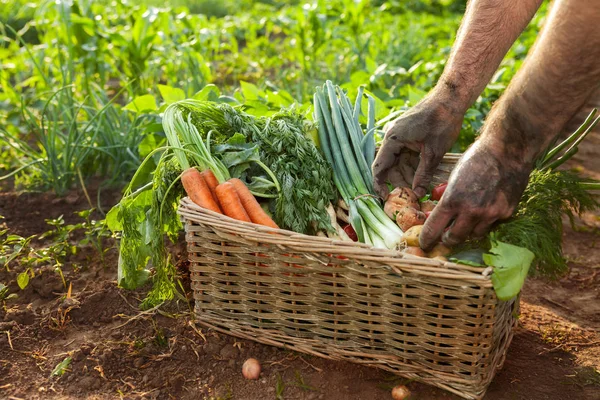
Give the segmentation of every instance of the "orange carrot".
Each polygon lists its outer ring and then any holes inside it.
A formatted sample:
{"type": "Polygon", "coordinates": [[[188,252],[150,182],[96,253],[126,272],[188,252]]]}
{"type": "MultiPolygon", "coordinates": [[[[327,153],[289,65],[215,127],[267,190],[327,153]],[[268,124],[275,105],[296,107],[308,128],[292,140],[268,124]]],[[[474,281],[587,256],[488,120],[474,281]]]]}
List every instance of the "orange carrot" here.
{"type": "Polygon", "coordinates": [[[215,191],[220,204],[223,210],[224,214],[234,219],[248,222],[252,222],[242,204],[233,184],[229,182],[225,182],[218,185],[215,191]]]}
{"type": "Polygon", "coordinates": [[[216,177],[213,172],[209,169],[205,170],[201,174],[209,188],[214,199],[217,204],[218,204],[218,199],[216,195],[215,190],[219,183],[216,177]]]}
{"type": "Polygon", "coordinates": [[[193,202],[199,206],[222,214],[222,212],[217,202],[213,198],[210,189],[199,171],[194,168],[189,168],[183,173],[181,178],[185,191],[193,202]]]}
{"type": "Polygon", "coordinates": [[[279,228],[277,225],[262,208],[254,196],[243,182],[235,177],[227,181],[233,184],[243,206],[253,223],[274,228],[279,228]]]}

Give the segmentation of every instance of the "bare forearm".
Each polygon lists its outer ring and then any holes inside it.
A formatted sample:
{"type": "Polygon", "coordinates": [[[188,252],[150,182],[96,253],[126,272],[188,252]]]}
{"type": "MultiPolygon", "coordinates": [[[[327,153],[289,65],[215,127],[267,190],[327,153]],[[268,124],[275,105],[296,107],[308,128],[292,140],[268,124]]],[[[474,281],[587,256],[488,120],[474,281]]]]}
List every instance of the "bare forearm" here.
{"type": "Polygon", "coordinates": [[[473,103],[484,89],[511,46],[530,21],[543,0],[471,0],[468,4],[466,13],[459,30],[444,72],[434,90],[449,99],[457,111],[464,113],[473,103]]]}
{"type": "Polygon", "coordinates": [[[504,147],[504,154],[516,154],[527,163],[532,163],[555,139],[558,134],[581,106],[600,82],[600,36],[595,31],[595,27],[600,17],[600,2],[593,0],[558,0],[551,12],[544,28],[526,61],[488,117],[490,127],[495,124],[505,125],[503,129],[484,129],[483,139],[497,142],[504,147]]]}

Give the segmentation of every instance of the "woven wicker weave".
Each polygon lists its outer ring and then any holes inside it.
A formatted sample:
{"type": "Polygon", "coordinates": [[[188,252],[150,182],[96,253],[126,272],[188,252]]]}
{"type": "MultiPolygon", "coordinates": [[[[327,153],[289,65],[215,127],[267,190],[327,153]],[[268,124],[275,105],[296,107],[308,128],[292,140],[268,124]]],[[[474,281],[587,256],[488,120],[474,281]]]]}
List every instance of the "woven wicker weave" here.
{"type": "MultiPolygon", "coordinates": [[[[179,212],[184,219],[197,317],[200,324],[231,335],[335,360],[343,360],[376,367],[445,389],[468,399],[481,399],[497,370],[501,367],[511,340],[518,301],[502,302],[497,300],[489,276],[490,270],[406,255],[390,250],[375,249],[361,243],[343,242],[240,222],[200,208],[186,198],[181,201],[179,212]]],[[[457,157],[447,156],[437,175],[440,180],[445,180],[457,157]]]]}

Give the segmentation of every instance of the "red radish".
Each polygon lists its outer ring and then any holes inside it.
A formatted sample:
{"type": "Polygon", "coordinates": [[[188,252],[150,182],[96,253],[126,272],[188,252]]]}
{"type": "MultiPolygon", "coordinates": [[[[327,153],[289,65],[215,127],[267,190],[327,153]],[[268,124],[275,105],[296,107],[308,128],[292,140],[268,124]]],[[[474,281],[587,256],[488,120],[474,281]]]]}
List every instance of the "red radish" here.
{"type": "Polygon", "coordinates": [[[448,183],[443,183],[433,188],[431,196],[432,201],[433,200],[438,201],[440,200],[448,185],[448,183]]]}
{"type": "Polygon", "coordinates": [[[426,211],[425,213],[425,217],[426,219],[431,215],[432,211],[426,211]]]}
{"type": "Polygon", "coordinates": [[[354,241],[358,241],[358,238],[356,233],[353,227],[349,224],[343,228],[347,235],[354,241]]]}

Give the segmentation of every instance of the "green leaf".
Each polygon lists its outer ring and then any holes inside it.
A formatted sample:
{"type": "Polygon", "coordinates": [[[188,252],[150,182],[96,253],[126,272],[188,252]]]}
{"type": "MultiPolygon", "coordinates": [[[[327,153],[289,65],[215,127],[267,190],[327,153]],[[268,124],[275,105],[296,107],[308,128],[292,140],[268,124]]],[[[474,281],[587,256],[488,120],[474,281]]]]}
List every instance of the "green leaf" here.
{"type": "Polygon", "coordinates": [[[491,278],[497,296],[499,300],[509,300],[515,297],[520,291],[524,283],[531,264],[534,258],[534,254],[528,249],[499,241],[493,241],[489,253],[483,255],[483,259],[486,265],[495,267],[491,278]]]}
{"type": "Polygon", "coordinates": [[[150,153],[157,148],[162,146],[167,139],[163,136],[152,134],[147,134],[138,146],[139,155],[142,160],[150,153]]]}
{"type": "Polygon", "coordinates": [[[258,100],[261,94],[261,92],[256,85],[244,81],[240,81],[241,89],[243,95],[246,101],[253,100],[258,100]]]}
{"type": "Polygon", "coordinates": [[[197,100],[208,101],[218,101],[221,94],[220,89],[216,85],[212,84],[208,84],[192,97],[197,100]]]}
{"type": "Polygon", "coordinates": [[[449,256],[449,260],[456,263],[461,264],[478,267],[485,267],[483,257],[484,251],[480,249],[475,249],[473,250],[466,250],[455,254],[450,257],[449,256]]]}
{"type": "Polygon", "coordinates": [[[28,285],[29,281],[29,275],[26,270],[17,276],[17,283],[21,290],[25,289],[28,285]]]}
{"type": "Polygon", "coordinates": [[[185,92],[182,89],[164,85],[158,84],[158,88],[161,95],[164,101],[169,104],[182,100],[186,98],[185,92]]]}
{"type": "Polygon", "coordinates": [[[72,358],[67,356],[64,360],[57,364],[51,373],[51,376],[62,376],[67,370],[72,360],[72,358]]]}
{"type": "Polygon", "coordinates": [[[158,109],[155,99],[152,95],[148,94],[146,95],[138,96],[132,101],[122,109],[126,110],[139,113],[149,111],[154,111],[158,109]]]}
{"type": "Polygon", "coordinates": [[[122,221],[118,218],[118,214],[120,210],[120,204],[118,204],[111,208],[111,209],[106,215],[105,221],[108,228],[113,232],[122,231],[123,229],[122,221]]]}

